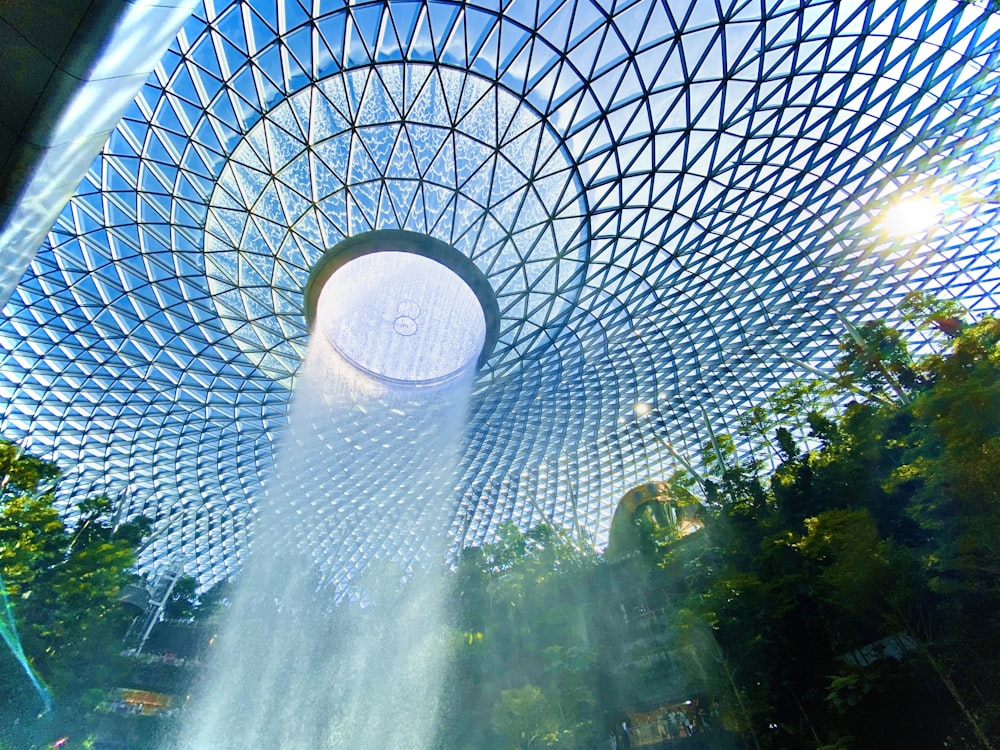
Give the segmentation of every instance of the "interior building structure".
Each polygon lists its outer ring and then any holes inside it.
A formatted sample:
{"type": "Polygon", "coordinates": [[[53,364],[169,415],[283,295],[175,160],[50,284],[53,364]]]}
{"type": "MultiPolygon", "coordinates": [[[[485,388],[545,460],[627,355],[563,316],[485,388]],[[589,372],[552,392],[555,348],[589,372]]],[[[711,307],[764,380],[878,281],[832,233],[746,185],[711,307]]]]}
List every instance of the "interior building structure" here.
{"type": "MultiPolygon", "coordinates": [[[[898,304],[913,290],[959,301],[973,317],[996,312],[1000,290],[1000,148],[1000,17],[985,3],[950,0],[466,0],[206,0],[202,3],[133,0],[95,17],[95,4],[82,1],[58,41],[30,12],[35,3],[5,4],[0,21],[20,56],[3,84],[19,104],[3,122],[6,143],[0,241],[6,303],[0,323],[0,434],[67,469],[60,502],[106,493],[124,518],[144,513],[156,522],[139,564],[152,576],[179,569],[209,584],[239,570],[280,441],[309,335],[302,292],[327,249],[367,232],[396,229],[432,238],[457,251],[487,282],[497,305],[496,340],[476,376],[458,471],[450,533],[456,546],[480,543],[508,521],[524,528],[545,520],[603,547],[619,497],[630,487],[661,479],[697,457],[712,434],[734,433],[741,415],[796,378],[829,376],[850,327],[876,316],[899,322],[898,304]],[[17,70],[37,70],[48,65],[34,85],[17,70]]],[[[361,494],[329,500],[347,510],[363,507],[361,494]]]]}

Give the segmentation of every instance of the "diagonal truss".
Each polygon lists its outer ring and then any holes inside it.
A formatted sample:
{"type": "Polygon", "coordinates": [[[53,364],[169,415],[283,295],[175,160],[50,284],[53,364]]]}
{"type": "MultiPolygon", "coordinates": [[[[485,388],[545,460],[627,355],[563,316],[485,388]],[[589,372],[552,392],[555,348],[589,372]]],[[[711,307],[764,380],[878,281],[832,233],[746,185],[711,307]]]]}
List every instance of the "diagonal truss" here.
{"type": "Polygon", "coordinates": [[[696,455],[705,437],[705,418],[722,432],[790,379],[831,365],[844,320],[889,316],[906,292],[919,289],[958,299],[976,315],[996,310],[998,294],[1000,19],[972,3],[937,0],[854,2],[775,0],[691,0],[300,3],[296,1],[206,2],[182,31],[120,123],[4,310],[0,372],[2,432],[70,468],[62,501],[98,491],[120,499],[125,512],[155,516],[157,532],[141,561],[152,572],[171,561],[208,580],[233,574],[245,552],[253,511],[268,475],[307,335],[300,293],[312,262],[343,237],[376,228],[401,228],[435,236],[467,254],[491,282],[503,313],[499,345],[477,381],[463,456],[453,531],[458,544],[484,540],[504,521],[525,526],[546,519],[604,541],[617,498],[629,487],[673,471],[673,451],[696,455]],[[931,194],[941,207],[933,228],[901,241],[879,231],[878,218],[894,201],[931,194]]]}

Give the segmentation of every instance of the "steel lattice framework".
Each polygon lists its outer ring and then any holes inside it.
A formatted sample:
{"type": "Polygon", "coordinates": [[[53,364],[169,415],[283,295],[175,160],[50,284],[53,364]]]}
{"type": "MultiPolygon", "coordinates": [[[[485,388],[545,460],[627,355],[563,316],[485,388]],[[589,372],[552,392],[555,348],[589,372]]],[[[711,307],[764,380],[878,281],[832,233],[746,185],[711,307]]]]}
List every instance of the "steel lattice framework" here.
{"type": "Polygon", "coordinates": [[[618,498],[632,485],[671,473],[677,453],[697,454],[709,422],[725,433],[747,407],[764,404],[784,382],[832,364],[844,321],[893,315],[900,298],[916,288],[959,300],[977,315],[997,309],[1000,259],[1000,18],[974,4],[947,0],[882,1],[782,0],[509,0],[505,2],[208,0],[184,28],[113,134],[5,308],[1,331],[2,433],[73,470],[62,485],[63,501],[98,491],[119,499],[124,513],[155,516],[157,533],[140,560],[151,571],[169,562],[207,580],[232,574],[240,561],[306,343],[301,288],[323,250],[360,231],[399,228],[437,237],[471,258],[493,285],[501,311],[500,341],[476,383],[456,502],[455,537],[466,544],[487,538],[504,521],[526,526],[543,518],[603,542],[618,498]],[[877,218],[892,201],[932,194],[941,213],[931,227],[903,241],[879,233],[877,218]]]}

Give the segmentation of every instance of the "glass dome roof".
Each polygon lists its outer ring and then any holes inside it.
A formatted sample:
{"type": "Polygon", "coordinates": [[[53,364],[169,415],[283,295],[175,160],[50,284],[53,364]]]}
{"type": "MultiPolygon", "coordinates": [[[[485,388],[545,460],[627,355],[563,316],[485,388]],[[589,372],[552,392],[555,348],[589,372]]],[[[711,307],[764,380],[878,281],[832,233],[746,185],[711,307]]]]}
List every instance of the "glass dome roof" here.
{"type": "Polygon", "coordinates": [[[870,2],[773,0],[571,0],[323,2],[206,2],[185,25],[65,209],[3,312],[0,431],[72,471],[62,484],[63,503],[86,493],[107,493],[126,513],[155,517],[155,534],[139,562],[152,572],[170,563],[207,580],[229,576],[240,564],[306,344],[301,294],[311,268],[328,247],[372,229],[401,229],[437,238],[467,256],[490,282],[501,313],[497,344],[477,379],[460,469],[452,533],[458,545],[487,539],[504,521],[526,526],[546,519],[604,544],[617,500],[629,487],[670,474],[678,455],[696,455],[712,427],[723,433],[792,378],[831,369],[844,321],[889,316],[906,292],[918,289],[960,300],[976,315],[997,310],[1000,257],[1000,18],[973,3],[932,0],[870,2]],[[879,220],[896,202],[933,197],[937,220],[904,238],[888,234],[879,220]]]}

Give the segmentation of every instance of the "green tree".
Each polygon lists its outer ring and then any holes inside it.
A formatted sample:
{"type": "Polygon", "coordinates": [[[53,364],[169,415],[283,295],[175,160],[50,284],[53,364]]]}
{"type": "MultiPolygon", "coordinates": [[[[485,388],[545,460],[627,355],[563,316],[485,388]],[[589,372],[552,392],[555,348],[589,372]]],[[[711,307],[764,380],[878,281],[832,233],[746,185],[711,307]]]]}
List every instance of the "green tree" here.
{"type": "Polygon", "coordinates": [[[176,582],[173,588],[164,608],[164,615],[167,619],[186,620],[193,620],[199,612],[200,606],[200,600],[197,593],[198,585],[197,579],[189,576],[181,576],[176,582]]]}
{"type": "MultiPolygon", "coordinates": [[[[1000,383],[1000,322],[990,319],[966,325],[956,307],[913,296],[906,303],[907,320],[937,343],[936,352],[914,360],[901,333],[878,320],[850,329],[833,396],[846,404],[839,414],[810,410],[804,417],[809,429],[805,451],[794,439],[802,420],[783,424],[769,413],[754,414],[747,424],[772,428],[779,465],[766,477],[756,461],[738,461],[727,437],[713,434],[704,454],[702,478],[707,511],[704,545],[697,559],[687,566],[689,593],[678,645],[690,665],[712,676],[728,726],[740,729],[756,746],[802,747],[824,745],[862,747],[930,743],[990,748],[998,727],[1000,644],[1000,383]],[[714,637],[709,641],[698,625],[704,622],[714,637]]],[[[663,566],[672,565],[667,544],[663,566]]]]}
{"type": "Polygon", "coordinates": [[[558,715],[549,696],[538,686],[530,684],[522,687],[503,690],[492,711],[492,726],[504,739],[503,747],[507,750],[527,750],[533,748],[554,747],[559,745],[560,732],[558,715]]]}
{"type": "Polygon", "coordinates": [[[1000,323],[991,319],[968,324],[957,306],[914,295],[904,301],[903,323],[920,336],[922,356],[915,358],[903,333],[880,320],[849,327],[836,377],[819,382],[797,381],[776,396],[772,409],[752,409],[740,424],[742,454],[731,437],[710,431],[699,466],[670,479],[672,493],[701,507],[705,528],[684,538],[659,517],[637,518],[638,554],[614,564],[584,556],[551,527],[539,527],[526,534],[504,527],[493,544],[462,552],[456,574],[456,617],[455,734],[469,739],[444,746],[479,748],[581,746],[601,740],[589,717],[610,705],[629,708],[646,695],[711,695],[717,724],[756,748],[994,747],[1000,719],[1000,477],[1000,323]],[[610,625],[596,639],[594,626],[624,594],[644,602],[635,611],[663,632],[649,641],[669,657],[647,673],[628,665],[636,691],[618,690],[603,680],[625,661],[629,628],[610,625]],[[673,614],[662,621],[649,617],[650,606],[673,614]],[[776,460],[773,469],[763,460],[769,450],[776,460]]]}
{"type": "Polygon", "coordinates": [[[597,558],[548,525],[541,525],[523,533],[511,525],[503,527],[494,542],[464,551],[460,556],[454,578],[455,658],[449,690],[453,710],[449,711],[442,733],[447,747],[578,747],[587,743],[593,736],[594,697],[591,683],[595,656],[590,646],[586,617],[586,579],[597,563],[597,558]]]}
{"type": "MultiPolygon", "coordinates": [[[[120,656],[121,639],[131,616],[117,603],[121,587],[132,581],[136,547],[150,527],[147,520],[140,517],[115,526],[112,522],[112,503],[104,497],[86,499],[77,506],[74,525],[68,526],[56,509],[52,490],[59,473],[55,466],[25,453],[8,441],[0,441],[0,466],[4,467],[6,477],[0,497],[0,576],[4,580],[23,649],[34,669],[53,690],[57,716],[45,725],[85,727],[87,713],[100,698],[100,688],[110,686],[128,666],[120,656]]],[[[13,672],[8,659],[2,663],[4,673],[0,688],[14,712],[25,713],[24,677],[13,672]]],[[[26,721],[11,722],[27,732],[26,721]]]]}

